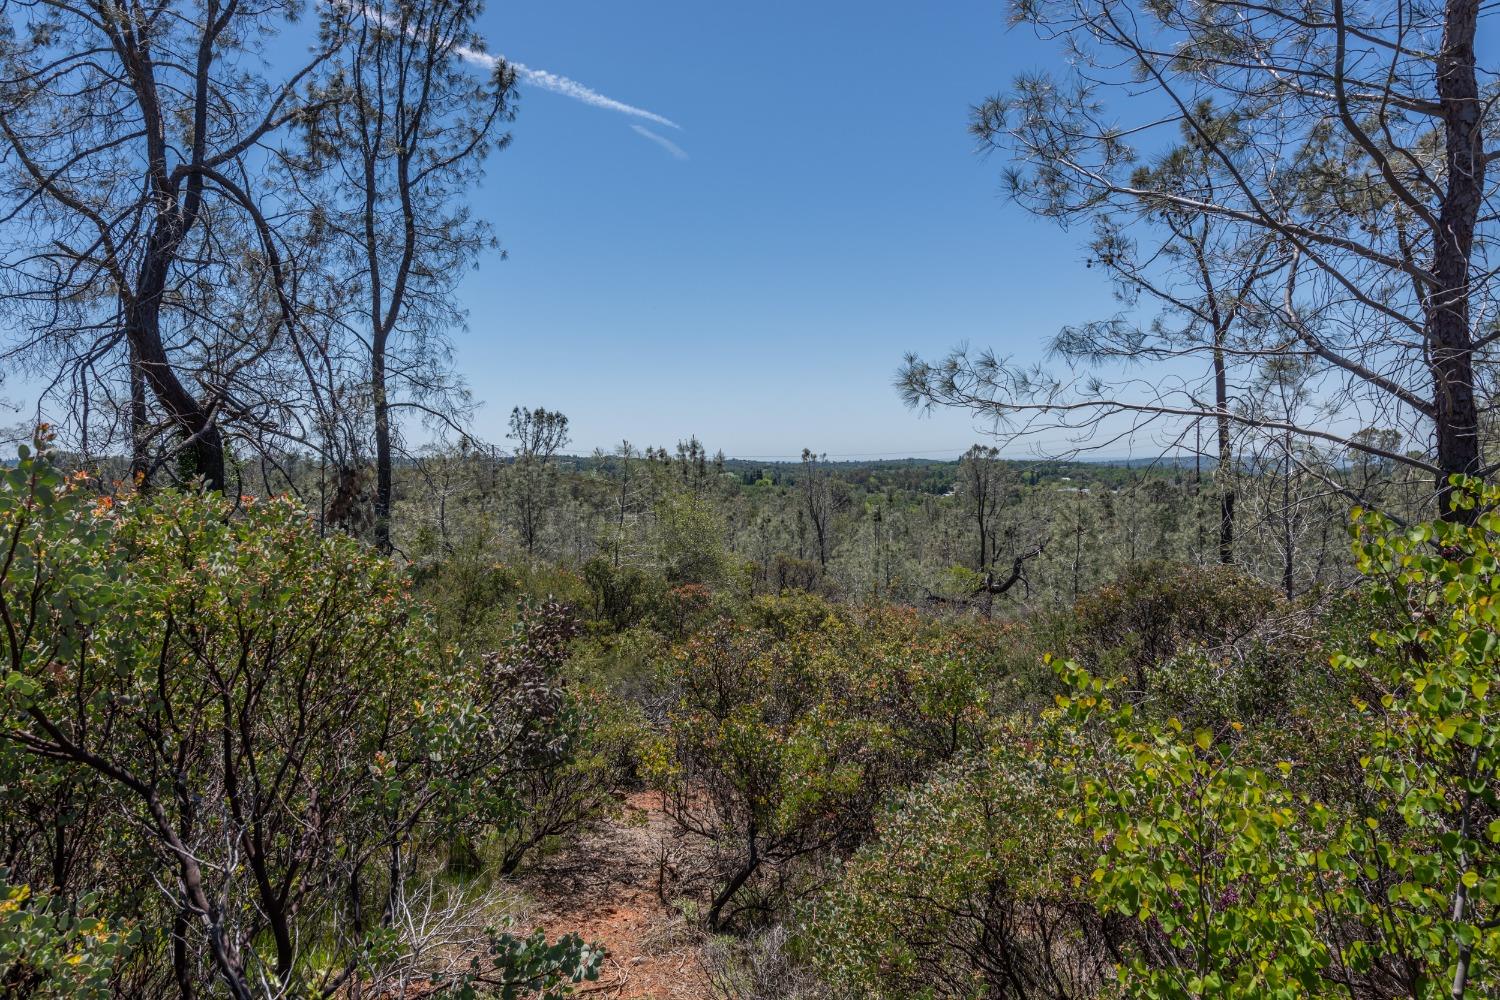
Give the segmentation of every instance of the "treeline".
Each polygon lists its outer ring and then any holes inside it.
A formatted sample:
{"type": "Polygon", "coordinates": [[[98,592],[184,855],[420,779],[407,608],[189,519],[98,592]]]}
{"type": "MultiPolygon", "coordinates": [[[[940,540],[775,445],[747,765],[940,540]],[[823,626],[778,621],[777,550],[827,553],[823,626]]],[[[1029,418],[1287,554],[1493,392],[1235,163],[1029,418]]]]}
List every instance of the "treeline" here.
{"type": "MultiPolygon", "coordinates": [[[[1349,509],[1359,503],[1400,520],[1418,520],[1431,510],[1431,484],[1421,472],[1356,452],[1301,450],[1297,461],[1219,465],[1213,460],[1176,458],[1135,463],[1002,458],[994,446],[976,445],[955,461],[832,462],[809,451],[801,462],[755,462],[710,455],[695,436],[670,449],[628,445],[586,456],[570,455],[567,416],[540,407],[513,411],[509,449],[465,439],[456,446],[431,445],[392,464],[392,546],[399,558],[419,564],[465,556],[510,562],[526,559],[582,570],[592,559],[605,557],[613,569],[660,567],[651,538],[668,504],[682,500],[698,512],[699,545],[716,550],[714,573],[747,575],[762,593],[795,586],[842,598],[930,604],[993,602],[1007,582],[1006,602],[1028,606],[1072,599],[1138,561],[1173,560],[1193,565],[1232,564],[1295,598],[1339,587],[1353,579],[1344,526],[1349,509]],[[1236,496],[1238,531],[1224,535],[1223,497],[1236,496]]],[[[291,494],[308,507],[321,527],[376,542],[374,480],[367,470],[339,470],[301,456],[271,468],[245,461],[230,462],[230,476],[244,495],[291,494]]],[[[86,473],[96,488],[107,492],[129,481],[129,461],[59,452],[57,462],[86,473]]]]}
{"type": "Polygon", "coordinates": [[[461,559],[512,562],[529,557],[601,579],[655,574],[675,582],[731,583],[761,594],[796,588],[846,600],[899,602],[932,609],[1041,607],[1075,599],[1135,563],[1168,560],[1201,567],[1227,560],[1296,599],[1342,587],[1354,577],[1344,526],[1351,495],[1398,517],[1419,517],[1431,495],[1426,479],[1390,462],[1327,457],[1315,472],[1276,466],[1216,468],[1178,462],[1135,467],[1105,463],[1007,461],[989,446],[974,446],[958,462],[831,463],[808,451],[801,463],[740,463],[709,455],[694,437],[672,450],[628,446],[584,458],[507,455],[471,449],[436,452],[398,468],[397,549],[417,565],[461,559]],[[1221,498],[1227,490],[1238,495],[1240,532],[1226,544],[1221,535],[1221,498]]]}

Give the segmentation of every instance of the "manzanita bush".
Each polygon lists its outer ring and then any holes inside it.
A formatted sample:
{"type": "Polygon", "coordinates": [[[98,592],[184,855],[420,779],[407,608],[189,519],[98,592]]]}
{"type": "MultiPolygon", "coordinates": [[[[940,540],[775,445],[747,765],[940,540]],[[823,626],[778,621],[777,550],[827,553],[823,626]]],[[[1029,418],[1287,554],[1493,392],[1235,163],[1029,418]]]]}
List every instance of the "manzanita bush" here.
{"type": "Polygon", "coordinates": [[[870,830],[878,803],[978,739],[1000,628],[988,622],[938,623],[901,608],[848,609],[805,593],[755,599],[737,616],[714,620],[671,649],[657,678],[668,707],[663,726],[644,747],[642,768],[648,780],[665,793],[668,809],[684,833],[715,848],[717,865],[704,916],[711,930],[745,929],[810,888],[828,859],[850,852],[870,830]]]}
{"type": "Polygon", "coordinates": [[[1087,870],[1087,835],[1058,815],[1065,796],[1044,758],[1043,735],[1033,721],[997,724],[983,748],[966,752],[938,769],[925,782],[899,796],[879,818],[875,837],[842,865],[836,885],[803,905],[796,948],[814,960],[834,997],[893,1000],[949,998],[971,1000],[995,996],[1088,996],[1111,977],[1110,951],[1122,947],[1130,929],[1126,921],[1099,914],[1073,886],[1087,870]]]}
{"type": "Polygon", "coordinates": [[[5,995],[44,998],[100,998],[109,996],[114,963],[135,943],[133,932],[90,914],[96,901],[89,895],[71,902],[35,895],[27,885],[11,885],[0,881],[0,980],[5,995]]]}
{"type": "MultiPolygon", "coordinates": [[[[24,448],[17,464],[0,472],[0,837],[8,845],[10,894],[0,931],[1,982],[41,976],[53,992],[96,986],[103,967],[117,992],[142,992],[161,980],[225,995],[329,996],[411,974],[419,944],[405,910],[428,860],[467,831],[493,829],[514,815],[522,776],[567,763],[572,709],[555,670],[570,627],[558,608],[538,608],[507,655],[464,657],[440,644],[397,568],[347,537],[321,537],[294,502],[175,492],[99,497],[64,477],[45,455],[24,448]],[[26,943],[48,925],[65,941],[50,950],[26,943]],[[102,943],[75,949],[80,933],[102,943]]],[[[561,948],[499,935],[493,956],[538,971],[517,982],[568,981],[597,971],[597,956],[579,941],[561,948]]],[[[455,990],[504,979],[466,974],[446,984],[455,990]]]]}

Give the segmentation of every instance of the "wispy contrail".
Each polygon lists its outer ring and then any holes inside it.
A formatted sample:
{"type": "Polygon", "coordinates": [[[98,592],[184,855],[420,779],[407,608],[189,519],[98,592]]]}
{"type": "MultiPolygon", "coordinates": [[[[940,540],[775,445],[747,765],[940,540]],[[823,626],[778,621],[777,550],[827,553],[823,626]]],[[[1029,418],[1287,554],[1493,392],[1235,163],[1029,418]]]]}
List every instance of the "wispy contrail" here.
{"type": "MultiPolygon", "coordinates": [[[[666,127],[680,129],[680,125],[661,115],[612,99],[576,81],[547,71],[534,69],[518,62],[507,61],[519,78],[539,87],[599,108],[641,118],[666,127]]],[[[456,45],[453,51],[459,58],[492,71],[499,61],[498,57],[469,46],[456,45]]],[[[675,157],[686,159],[686,154],[675,144],[643,128],[633,126],[644,136],[660,144],[675,157]]],[[[358,9],[383,25],[393,28],[392,19],[380,11],[361,5],[358,9]]],[[[334,5],[344,9],[352,8],[350,0],[326,0],[334,5]]]]}
{"type": "MultiPolygon", "coordinates": [[[[664,116],[612,99],[574,80],[547,71],[534,69],[518,62],[507,61],[519,78],[542,89],[563,95],[592,106],[644,119],[663,126],[679,129],[679,125],[664,116]]],[[[459,47],[454,50],[461,58],[492,70],[497,62],[497,57],[468,47],[459,47]]]]}
{"type": "Polygon", "coordinates": [[[687,153],[677,144],[639,124],[631,124],[630,128],[638,134],[660,146],[676,159],[685,160],[689,158],[687,153]]]}

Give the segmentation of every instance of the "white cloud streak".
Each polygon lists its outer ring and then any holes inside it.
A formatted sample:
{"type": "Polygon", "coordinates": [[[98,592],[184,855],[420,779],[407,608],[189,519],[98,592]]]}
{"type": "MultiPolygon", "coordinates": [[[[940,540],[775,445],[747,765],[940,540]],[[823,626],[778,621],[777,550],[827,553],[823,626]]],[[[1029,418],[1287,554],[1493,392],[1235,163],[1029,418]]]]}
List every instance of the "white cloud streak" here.
{"type": "MultiPolygon", "coordinates": [[[[509,65],[520,79],[544,89],[598,108],[644,119],[662,126],[680,130],[681,126],[662,115],[612,99],[572,79],[542,70],[537,70],[518,62],[508,61],[509,65]]],[[[461,59],[492,72],[500,60],[496,56],[468,46],[456,45],[452,51],[461,59]]],[[[658,145],[675,158],[682,160],[688,159],[686,152],[675,143],[637,124],[630,127],[639,134],[658,145]]],[[[378,11],[362,6],[359,10],[388,27],[392,22],[378,11]]],[[[327,0],[344,9],[348,0],[327,0]]]]}
{"type": "MultiPolygon", "coordinates": [[[[595,107],[643,119],[665,127],[680,129],[679,125],[664,116],[610,98],[572,79],[546,71],[534,69],[518,62],[508,61],[510,65],[522,81],[595,107]]],[[[468,47],[458,47],[455,52],[465,60],[488,69],[493,69],[497,63],[497,57],[468,47]]],[[[656,137],[661,142],[667,141],[656,137]]]]}
{"type": "Polygon", "coordinates": [[[654,132],[639,124],[631,124],[630,128],[638,134],[661,147],[678,160],[688,160],[688,154],[678,145],[665,137],[654,132]]]}

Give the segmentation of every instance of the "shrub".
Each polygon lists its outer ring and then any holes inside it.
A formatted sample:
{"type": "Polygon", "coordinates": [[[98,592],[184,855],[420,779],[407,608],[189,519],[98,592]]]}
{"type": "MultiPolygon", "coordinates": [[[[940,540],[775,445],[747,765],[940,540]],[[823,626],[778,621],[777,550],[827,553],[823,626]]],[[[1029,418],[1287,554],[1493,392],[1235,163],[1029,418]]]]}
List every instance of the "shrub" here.
{"type": "Polygon", "coordinates": [[[716,880],[707,909],[707,923],[714,930],[763,922],[788,898],[802,893],[821,864],[853,849],[870,830],[877,803],[968,743],[983,717],[989,663],[999,631],[977,622],[967,634],[899,610],[849,611],[807,594],[753,600],[741,619],[724,617],[688,637],[665,662],[662,684],[667,694],[667,718],[643,764],[648,779],[667,794],[670,811],[681,828],[716,851],[716,880]]]}
{"type": "Polygon", "coordinates": [[[1228,567],[1192,567],[1169,563],[1154,562],[1129,565],[1115,581],[1078,599],[1062,626],[1060,640],[1071,657],[1106,675],[1126,674],[1139,690],[1146,690],[1150,670],[1189,646],[1216,649],[1252,634],[1282,603],[1273,589],[1228,567]]]}
{"type": "Polygon", "coordinates": [[[86,803],[91,833],[135,867],[59,865],[43,844],[26,843],[11,881],[46,886],[82,920],[81,900],[94,899],[98,918],[131,923],[142,937],[131,963],[170,961],[169,981],[209,984],[239,998],[261,983],[280,993],[326,995],[355,978],[374,983],[409,960],[401,908],[428,846],[506,819],[517,775],[557,759],[568,701],[543,658],[458,658],[440,644],[397,568],[346,537],[321,538],[295,503],[279,499],[233,505],[220,496],[163,492],[146,497],[91,498],[62,478],[46,459],[23,451],[19,464],[0,473],[0,703],[1,825],[10,843],[37,812],[62,819],[86,803]],[[56,808],[57,794],[73,795],[70,807],[56,808]]]}
{"type": "Polygon", "coordinates": [[[497,610],[504,615],[525,592],[526,582],[517,568],[497,561],[483,553],[464,551],[440,559],[430,559],[414,564],[410,572],[413,583],[422,597],[432,608],[443,635],[473,636],[477,631],[495,630],[497,610]]]}
{"type": "Polygon", "coordinates": [[[633,566],[616,566],[603,556],[591,559],[583,568],[583,577],[589,589],[591,611],[594,618],[604,621],[616,632],[622,632],[641,622],[649,611],[658,589],[656,579],[643,570],[633,566]]]}
{"type": "Polygon", "coordinates": [[[714,583],[724,579],[729,567],[729,558],[724,546],[725,528],[711,501],[688,492],[670,490],[660,498],[654,510],[655,522],[652,550],[653,557],[666,581],[672,584],[714,583]]]}
{"type": "Polygon", "coordinates": [[[816,561],[801,559],[778,552],[770,563],[764,566],[758,566],[755,575],[756,588],[776,595],[789,590],[815,591],[822,577],[822,570],[816,561]]]}
{"type": "Polygon", "coordinates": [[[844,865],[838,883],[805,907],[798,947],[835,996],[854,998],[976,998],[996,996],[1067,998],[1092,995],[1112,977],[1109,955],[1129,931],[1119,919],[1098,915],[1078,884],[1088,873],[1087,837],[1060,817],[1065,800],[1055,777],[1043,762],[1042,740],[1037,732],[1005,726],[996,729],[988,747],[963,754],[903,797],[883,818],[876,837],[844,865]]]}
{"type": "Polygon", "coordinates": [[[1493,996],[1500,988],[1500,802],[1495,781],[1500,739],[1495,717],[1500,667],[1500,489],[1458,479],[1455,503],[1473,522],[1441,521],[1402,529],[1373,513],[1355,515],[1355,549],[1360,569],[1371,581],[1371,600],[1392,624],[1333,659],[1334,668],[1354,685],[1380,692],[1376,701],[1356,699],[1344,718],[1346,740],[1357,747],[1366,796],[1343,803],[1320,800],[1317,764],[1289,758],[1269,765],[1249,732],[1227,739],[1171,721],[1154,722],[1115,702],[1110,683],[1065,665],[1071,693],[1058,701],[1059,756],[1074,775],[1075,821],[1093,830],[1103,845],[1091,882],[1100,908],[1137,919],[1156,945],[1127,954],[1120,970],[1127,995],[1142,997],[1493,996]]]}
{"type": "Polygon", "coordinates": [[[102,918],[90,915],[94,900],[87,896],[69,905],[45,895],[35,896],[28,885],[13,885],[0,878],[0,994],[9,997],[32,997],[44,1000],[103,998],[110,995],[111,972],[116,960],[133,944],[133,932],[112,927],[102,918]]]}
{"type": "Polygon", "coordinates": [[[1151,945],[1122,954],[1120,973],[1127,996],[1160,1000],[1176,997],[1307,997],[1333,995],[1336,985],[1322,975],[1330,961],[1329,948],[1317,935],[1322,894],[1342,888],[1324,876],[1322,859],[1340,848],[1329,841],[1338,819],[1323,806],[1297,798],[1280,780],[1240,760],[1235,744],[1219,744],[1208,730],[1186,731],[1175,719],[1164,723],[1138,720],[1129,706],[1114,703],[1110,685],[1073,666],[1062,666],[1072,693],[1059,699],[1058,752],[1070,777],[1063,788],[1079,802],[1068,816],[1104,847],[1087,882],[1099,911],[1137,921],[1151,945]],[[1102,733],[1087,727],[1101,721],[1102,733]]]}
{"type": "Polygon", "coordinates": [[[711,996],[716,1000],[829,1000],[831,995],[814,976],[805,963],[799,962],[793,953],[785,926],[775,925],[758,933],[741,937],[718,936],[709,941],[704,950],[703,960],[711,996]]]}
{"type": "Polygon", "coordinates": [[[632,778],[635,765],[633,757],[641,727],[638,718],[622,702],[596,691],[585,689],[573,693],[568,706],[564,734],[553,756],[521,770],[510,779],[514,805],[492,829],[492,848],[499,874],[511,874],[546,846],[587,823],[613,813],[616,807],[616,792],[632,778]]]}

